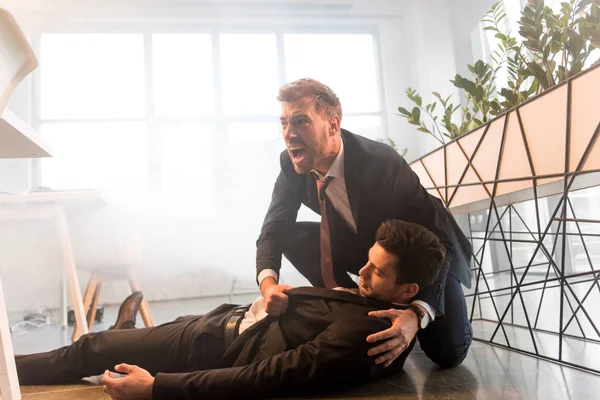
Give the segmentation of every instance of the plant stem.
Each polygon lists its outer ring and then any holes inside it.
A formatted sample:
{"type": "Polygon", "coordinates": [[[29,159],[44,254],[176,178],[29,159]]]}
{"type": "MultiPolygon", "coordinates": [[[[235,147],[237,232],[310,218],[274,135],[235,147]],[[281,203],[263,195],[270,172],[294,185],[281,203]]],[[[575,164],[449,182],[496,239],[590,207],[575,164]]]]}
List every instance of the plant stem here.
{"type": "MultiPolygon", "coordinates": [[[[433,126],[433,135],[441,144],[445,144],[445,142],[443,139],[443,135],[437,123],[437,122],[433,116],[428,110],[425,109],[424,110],[428,116],[429,116],[433,123],[432,128],[433,126]],[[436,134],[435,136],[435,131],[437,127],[438,133],[440,136],[441,140],[437,138],[436,134]]],[[[423,111],[423,108],[421,108],[422,109],[423,111]]]]}

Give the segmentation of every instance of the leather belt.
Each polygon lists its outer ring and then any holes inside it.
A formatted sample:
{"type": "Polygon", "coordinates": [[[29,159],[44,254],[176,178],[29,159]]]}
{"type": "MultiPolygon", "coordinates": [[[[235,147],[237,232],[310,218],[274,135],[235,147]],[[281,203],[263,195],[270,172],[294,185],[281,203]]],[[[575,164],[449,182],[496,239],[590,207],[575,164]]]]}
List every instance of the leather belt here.
{"type": "Polygon", "coordinates": [[[239,334],[239,327],[244,317],[245,313],[249,310],[249,306],[241,306],[236,308],[228,321],[225,326],[224,338],[225,342],[225,348],[228,348],[234,340],[239,334]]]}

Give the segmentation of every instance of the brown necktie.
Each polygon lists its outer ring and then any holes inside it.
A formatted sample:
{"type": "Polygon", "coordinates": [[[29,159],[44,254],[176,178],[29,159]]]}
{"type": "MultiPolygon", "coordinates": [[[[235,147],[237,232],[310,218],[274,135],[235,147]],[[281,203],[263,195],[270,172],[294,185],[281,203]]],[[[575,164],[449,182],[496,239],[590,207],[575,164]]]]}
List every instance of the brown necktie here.
{"type": "Polygon", "coordinates": [[[328,177],[324,180],[316,179],[316,181],[321,212],[320,237],[321,267],[322,277],[326,288],[333,288],[338,286],[334,278],[331,248],[331,242],[329,226],[326,209],[327,209],[326,203],[327,199],[325,192],[329,184],[333,178],[328,177]]]}

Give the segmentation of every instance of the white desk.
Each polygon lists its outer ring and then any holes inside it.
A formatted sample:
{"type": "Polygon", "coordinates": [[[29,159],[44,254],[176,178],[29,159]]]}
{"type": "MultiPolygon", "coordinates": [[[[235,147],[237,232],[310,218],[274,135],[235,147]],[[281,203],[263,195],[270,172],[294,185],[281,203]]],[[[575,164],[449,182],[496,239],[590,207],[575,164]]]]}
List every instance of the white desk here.
{"type": "MultiPolygon", "coordinates": [[[[37,219],[53,219],[56,225],[64,266],[78,329],[74,332],[73,339],[77,339],[83,334],[88,333],[88,326],[77,271],[75,265],[68,226],[63,205],[71,201],[79,201],[86,200],[103,201],[100,193],[96,191],[58,191],[54,192],[40,192],[23,195],[0,195],[0,220],[37,219]]],[[[4,395],[4,399],[20,400],[20,393],[14,358],[13,349],[3,294],[0,282],[0,391],[9,395],[4,395]]]]}
{"type": "MultiPolygon", "coordinates": [[[[82,191],[64,191],[38,192],[22,195],[0,195],[0,221],[26,219],[50,219],[54,221],[57,230],[64,269],[68,284],[77,324],[73,337],[76,341],[81,335],[89,332],[80,286],[74,259],[69,230],[63,206],[69,202],[94,201],[103,201],[100,192],[92,190],[84,190],[82,191]]],[[[63,304],[63,310],[67,306],[63,304]]]]}

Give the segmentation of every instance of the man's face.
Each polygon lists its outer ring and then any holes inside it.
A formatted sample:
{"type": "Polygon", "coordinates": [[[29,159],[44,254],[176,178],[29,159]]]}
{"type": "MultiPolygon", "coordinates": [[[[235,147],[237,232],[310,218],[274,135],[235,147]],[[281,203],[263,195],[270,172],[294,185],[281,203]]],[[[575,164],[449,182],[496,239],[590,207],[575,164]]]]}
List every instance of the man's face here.
{"type": "Polygon", "coordinates": [[[376,242],[369,251],[368,262],[359,272],[360,277],[359,288],[361,295],[383,301],[394,302],[404,302],[409,299],[400,298],[401,286],[397,282],[397,274],[395,266],[399,260],[395,255],[387,251],[376,242]]]}
{"type": "MultiPolygon", "coordinates": [[[[327,159],[332,157],[332,137],[339,128],[339,117],[328,117],[324,111],[316,112],[314,105],[314,98],[305,97],[293,102],[284,102],[280,119],[286,148],[294,166],[295,171],[300,174],[304,174],[314,169],[324,172],[328,169],[329,165],[325,165],[327,159]]],[[[334,157],[337,149],[333,153],[334,157]]]]}

